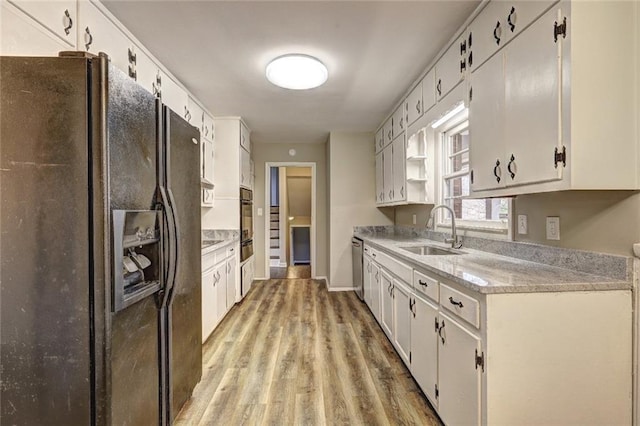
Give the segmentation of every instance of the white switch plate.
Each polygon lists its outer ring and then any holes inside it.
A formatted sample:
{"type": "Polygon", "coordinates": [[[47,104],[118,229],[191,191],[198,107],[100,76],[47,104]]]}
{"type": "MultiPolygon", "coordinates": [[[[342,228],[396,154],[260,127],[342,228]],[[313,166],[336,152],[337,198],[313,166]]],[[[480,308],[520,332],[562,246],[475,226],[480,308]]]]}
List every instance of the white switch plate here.
{"type": "Polygon", "coordinates": [[[546,217],[546,236],[547,240],[560,240],[560,217],[546,217]]]}
{"type": "Polygon", "coordinates": [[[417,216],[418,215],[414,214],[413,213],[412,220],[413,225],[416,225],[417,223],[417,216]]]}
{"type": "Polygon", "coordinates": [[[257,208],[257,216],[261,217],[263,214],[263,209],[261,208],[257,208]]]}
{"type": "Polygon", "coordinates": [[[527,234],[528,230],[527,215],[518,215],[517,220],[518,218],[518,234],[527,234]]]}

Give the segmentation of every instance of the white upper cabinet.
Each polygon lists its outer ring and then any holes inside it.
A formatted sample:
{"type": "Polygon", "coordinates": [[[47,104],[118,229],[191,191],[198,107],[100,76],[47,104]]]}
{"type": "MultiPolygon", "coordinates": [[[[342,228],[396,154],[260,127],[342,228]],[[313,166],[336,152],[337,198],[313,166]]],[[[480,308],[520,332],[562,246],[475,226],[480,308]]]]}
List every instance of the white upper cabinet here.
{"type": "Polygon", "coordinates": [[[392,153],[393,163],[392,167],[393,173],[393,194],[392,201],[397,202],[406,200],[407,196],[405,185],[406,185],[406,154],[405,137],[403,133],[392,142],[392,153]]]}
{"type": "Polygon", "coordinates": [[[383,152],[378,152],[375,157],[376,181],[376,186],[375,184],[376,192],[376,203],[378,204],[383,203],[385,198],[384,195],[384,167],[383,152]]]}
{"type": "Polygon", "coordinates": [[[392,142],[393,138],[393,136],[392,117],[389,117],[383,126],[384,140],[384,146],[385,146],[392,142]]]}
{"type": "Polygon", "coordinates": [[[423,114],[424,113],[430,110],[436,103],[436,90],[435,71],[435,67],[428,72],[422,81],[423,110],[423,114]]]}
{"type": "Polygon", "coordinates": [[[161,82],[161,88],[162,94],[161,98],[164,104],[171,108],[175,112],[186,119],[190,116],[188,105],[188,94],[181,86],[168,75],[164,71],[160,70],[161,82]]]}
{"type": "Polygon", "coordinates": [[[245,126],[243,122],[240,122],[240,146],[246,150],[249,154],[251,151],[250,136],[250,132],[248,128],[245,126]]]}
{"type": "Polygon", "coordinates": [[[391,144],[384,148],[382,153],[383,157],[383,202],[388,203],[394,201],[394,189],[393,166],[393,145],[391,144]]]}
{"type": "Polygon", "coordinates": [[[401,103],[396,109],[392,117],[392,136],[394,140],[399,136],[404,133],[406,126],[405,116],[404,103],[401,103]]]}
{"type": "MultiPolygon", "coordinates": [[[[507,196],[528,193],[567,190],[632,190],[638,188],[639,159],[637,155],[637,107],[633,89],[638,70],[633,64],[636,56],[633,38],[628,33],[636,28],[633,3],[623,2],[563,2],[550,9],[513,37],[507,45],[472,73],[470,111],[471,167],[473,171],[472,196],[482,197],[507,196]]],[[[522,9],[518,3],[515,10],[525,10],[517,17],[537,15],[537,8],[522,9]]]]}
{"type": "Polygon", "coordinates": [[[407,126],[411,125],[416,120],[422,116],[424,111],[423,109],[424,105],[423,102],[423,84],[421,81],[412,91],[408,96],[404,104],[405,106],[406,118],[405,118],[407,126]]]}
{"type": "Polygon", "coordinates": [[[556,1],[553,0],[541,0],[537,1],[493,1],[489,3],[470,25],[467,41],[467,47],[469,51],[468,64],[472,71],[479,67],[495,53],[538,17],[556,1]]]}
{"type": "Polygon", "coordinates": [[[375,141],[375,152],[377,153],[381,151],[383,149],[384,145],[384,128],[382,127],[376,132],[375,141]]]}
{"type": "Polygon", "coordinates": [[[109,57],[112,64],[124,72],[131,76],[129,71],[130,61],[130,55],[135,48],[133,42],[95,5],[88,1],[80,1],[78,4],[78,17],[77,34],[78,50],[86,51],[96,55],[102,52],[106,53],[109,57]]]}
{"type": "Polygon", "coordinates": [[[74,50],[76,45],[77,7],[77,1],[73,0],[40,1],[26,0],[8,0],[40,23],[58,37],[65,42],[69,50],[74,50]]]}
{"type": "Polygon", "coordinates": [[[435,65],[436,96],[438,101],[442,99],[463,80],[466,69],[466,48],[462,48],[463,44],[466,44],[466,33],[464,33],[449,47],[445,53],[435,65]]]}
{"type": "MultiPolygon", "coordinates": [[[[11,56],[57,56],[60,51],[73,49],[68,44],[50,30],[10,3],[4,2],[0,2],[0,54],[11,56]]],[[[73,32],[75,35],[75,28],[73,32]]]]}

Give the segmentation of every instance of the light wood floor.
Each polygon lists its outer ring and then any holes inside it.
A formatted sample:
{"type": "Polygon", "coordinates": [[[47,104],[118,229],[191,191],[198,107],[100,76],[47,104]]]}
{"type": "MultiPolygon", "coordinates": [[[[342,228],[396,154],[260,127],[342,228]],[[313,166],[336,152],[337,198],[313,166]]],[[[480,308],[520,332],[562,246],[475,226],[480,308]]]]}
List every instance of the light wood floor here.
{"type": "Polygon", "coordinates": [[[271,279],[290,279],[295,278],[304,279],[311,278],[311,265],[295,265],[297,266],[279,267],[270,267],[270,275],[271,279]]]}
{"type": "Polygon", "coordinates": [[[353,292],[328,293],[323,282],[309,279],[257,281],[242,303],[234,307],[205,344],[203,350],[203,378],[177,419],[177,425],[238,425],[242,424],[289,425],[441,425],[428,403],[366,307],[353,292]]]}

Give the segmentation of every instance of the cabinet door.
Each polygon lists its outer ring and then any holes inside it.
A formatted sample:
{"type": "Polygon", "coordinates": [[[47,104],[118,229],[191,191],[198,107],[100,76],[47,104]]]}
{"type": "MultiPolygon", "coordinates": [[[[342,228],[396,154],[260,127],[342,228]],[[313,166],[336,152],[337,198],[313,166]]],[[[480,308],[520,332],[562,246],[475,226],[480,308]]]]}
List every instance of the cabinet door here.
{"type": "Polygon", "coordinates": [[[384,149],[382,154],[383,156],[383,202],[392,202],[394,198],[394,189],[393,166],[393,154],[392,143],[384,149]]]}
{"type": "Polygon", "coordinates": [[[12,3],[46,27],[67,44],[67,48],[75,48],[76,44],[77,8],[76,9],[77,2],[73,0],[39,1],[27,0],[9,0],[12,3]]]}
{"type": "Polygon", "coordinates": [[[366,254],[363,258],[363,280],[364,300],[371,311],[372,309],[372,290],[371,267],[372,259],[368,256],[366,254]]]}
{"type": "Polygon", "coordinates": [[[241,163],[240,172],[240,186],[250,188],[251,176],[250,167],[251,169],[250,160],[250,154],[245,149],[241,148],[240,151],[240,159],[241,163]]]}
{"type": "Polygon", "coordinates": [[[230,309],[236,302],[237,288],[237,255],[233,255],[227,260],[226,265],[227,282],[226,285],[226,297],[227,301],[226,310],[230,309]]]}
{"type": "Polygon", "coordinates": [[[422,116],[423,112],[423,95],[422,90],[423,84],[421,81],[412,91],[408,96],[404,103],[405,107],[406,117],[406,125],[409,126],[415,121],[422,116]]]}
{"type": "Polygon", "coordinates": [[[136,81],[148,91],[157,97],[161,97],[161,92],[162,78],[159,67],[153,59],[140,50],[142,49],[136,48],[136,81]]]}
{"type": "Polygon", "coordinates": [[[214,183],[214,153],[213,142],[205,139],[201,142],[204,148],[203,181],[206,183],[213,185],[214,183]]]}
{"type": "Polygon", "coordinates": [[[481,417],[481,368],[476,366],[476,354],[481,354],[481,348],[480,339],[469,332],[459,324],[444,314],[440,313],[439,318],[440,323],[438,357],[438,376],[439,384],[438,411],[444,423],[450,425],[479,425],[481,417]]]}
{"type": "Polygon", "coordinates": [[[129,75],[129,52],[135,49],[133,42],[127,38],[125,34],[91,2],[86,1],[82,1],[78,3],[78,20],[77,35],[78,49],[95,54],[102,52],[106,53],[109,57],[112,64],[129,75]]]}
{"type": "Polygon", "coordinates": [[[381,323],[383,330],[389,339],[393,341],[393,332],[394,328],[393,323],[394,318],[393,309],[394,305],[393,300],[393,281],[391,276],[383,270],[381,268],[380,272],[381,300],[381,317],[382,321],[381,323]]]}
{"type": "Polygon", "coordinates": [[[411,294],[408,286],[395,278],[392,293],[394,306],[393,310],[394,340],[393,338],[394,345],[406,365],[410,366],[409,354],[411,350],[411,332],[412,304],[410,296],[411,294]]]}
{"type": "Polygon", "coordinates": [[[554,158],[554,150],[559,147],[560,139],[559,131],[560,121],[560,68],[562,37],[555,43],[553,35],[554,25],[558,19],[558,9],[553,8],[519,35],[505,50],[505,137],[508,148],[506,152],[507,170],[505,178],[507,185],[534,183],[561,179],[563,167],[555,167],[554,158]]]}
{"type": "Polygon", "coordinates": [[[217,307],[215,298],[216,296],[215,291],[214,280],[215,270],[212,270],[202,276],[202,297],[201,301],[202,317],[202,342],[204,343],[214,329],[217,319],[217,307]]]}
{"type": "Polygon", "coordinates": [[[411,371],[413,376],[434,407],[437,407],[438,400],[435,394],[435,389],[438,382],[438,341],[439,337],[437,332],[439,324],[438,317],[438,308],[434,305],[422,298],[413,296],[413,313],[411,323],[411,371]]]}
{"type": "Polygon", "coordinates": [[[436,103],[436,91],[435,70],[434,66],[425,76],[422,82],[423,109],[423,113],[429,111],[436,103]]]}
{"type": "Polygon", "coordinates": [[[385,146],[393,141],[393,134],[392,117],[390,117],[385,123],[383,127],[384,139],[384,144],[385,146]]]}
{"type": "Polygon", "coordinates": [[[381,151],[384,146],[384,128],[380,128],[377,132],[376,134],[375,141],[375,152],[377,153],[381,151]]]}
{"type": "Polygon", "coordinates": [[[504,89],[503,56],[499,54],[490,59],[486,64],[471,75],[471,99],[469,105],[470,166],[473,174],[471,189],[475,191],[504,187],[507,180],[505,154],[506,149],[504,137],[504,89]]]}
{"type": "Polygon", "coordinates": [[[445,97],[447,94],[461,82],[464,76],[464,69],[462,65],[466,58],[461,53],[461,45],[467,36],[463,35],[454,42],[436,64],[435,68],[436,92],[438,101],[445,97]]]}
{"type": "Polygon", "coordinates": [[[375,160],[376,174],[376,180],[375,184],[376,190],[376,203],[379,204],[384,202],[384,181],[383,152],[379,152],[376,156],[375,160]]]}
{"type": "Polygon", "coordinates": [[[67,44],[58,37],[54,36],[50,31],[27,15],[22,11],[10,4],[5,2],[0,2],[0,55],[15,56],[57,56],[58,52],[66,50],[70,48],[67,44]]]}
{"type": "Polygon", "coordinates": [[[202,136],[207,140],[209,141],[213,141],[214,139],[214,134],[213,117],[209,115],[209,114],[205,112],[204,115],[203,132],[202,136]]]}
{"type": "Polygon", "coordinates": [[[372,261],[371,266],[371,283],[372,287],[371,298],[371,309],[374,316],[379,323],[381,322],[381,284],[382,280],[380,268],[376,263],[372,261]]]}
{"type": "Polygon", "coordinates": [[[397,107],[392,117],[392,128],[393,138],[395,139],[401,135],[404,131],[406,126],[405,117],[405,111],[404,102],[397,107]]]}
{"type": "Polygon", "coordinates": [[[200,132],[201,140],[204,132],[204,110],[197,104],[195,100],[188,96],[187,113],[185,118],[187,122],[198,129],[200,132]]]}
{"type": "Polygon", "coordinates": [[[250,141],[250,133],[247,127],[241,122],[240,125],[240,145],[249,153],[251,152],[250,141]]]}
{"type": "Polygon", "coordinates": [[[405,137],[404,133],[393,141],[392,146],[392,154],[393,162],[392,160],[393,178],[393,195],[392,200],[397,202],[406,200],[406,187],[405,189],[406,181],[406,154],[405,137]]]}
{"type": "Polygon", "coordinates": [[[178,114],[184,118],[187,119],[189,115],[188,102],[188,93],[181,87],[169,76],[160,69],[162,98],[162,102],[178,114]]]}
{"type": "Polygon", "coordinates": [[[216,324],[224,317],[227,311],[227,285],[226,262],[222,262],[215,270],[215,274],[214,278],[216,298],[216,324]]]}

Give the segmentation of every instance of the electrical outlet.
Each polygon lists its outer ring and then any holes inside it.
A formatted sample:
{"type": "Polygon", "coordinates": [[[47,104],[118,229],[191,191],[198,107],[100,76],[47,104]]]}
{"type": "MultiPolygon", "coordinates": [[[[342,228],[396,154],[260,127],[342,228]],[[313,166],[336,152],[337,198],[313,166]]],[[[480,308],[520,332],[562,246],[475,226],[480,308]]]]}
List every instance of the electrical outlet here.
{"type": "Polygon", "coordinates": [[[527,215],[518,215],[517,220],[518,218],[518,234],[523,234],[523,235],[528,233],[528,230],[527,215]]]}
{"type": "Polygon", "coordinates": [[[560,217],[546,217],[546,234],[547,240],[560,240],[560,217]]]}
{"type": "Polygon", "coordinates": [[[413,225],[416,225],[417,223],[417,216],[418,215],[414,214],[413,213],[412,220],[413,225]]]}

